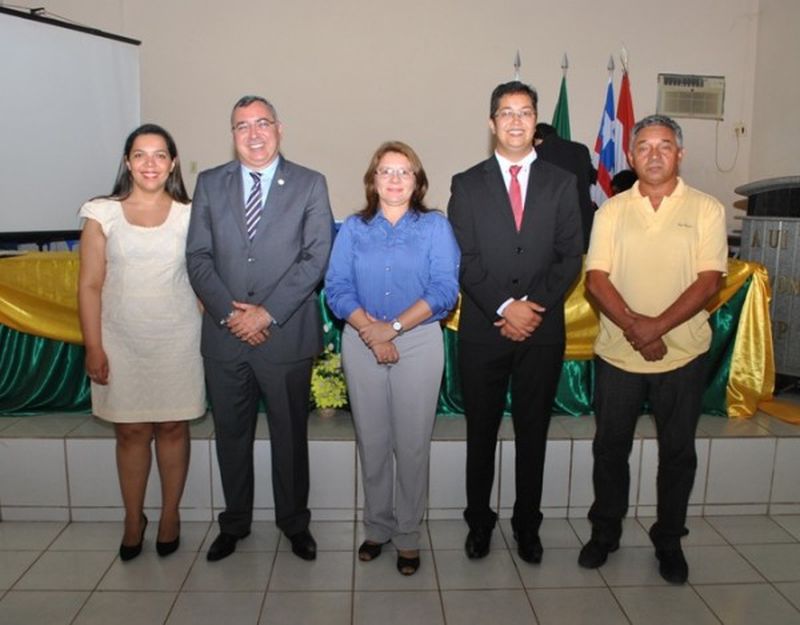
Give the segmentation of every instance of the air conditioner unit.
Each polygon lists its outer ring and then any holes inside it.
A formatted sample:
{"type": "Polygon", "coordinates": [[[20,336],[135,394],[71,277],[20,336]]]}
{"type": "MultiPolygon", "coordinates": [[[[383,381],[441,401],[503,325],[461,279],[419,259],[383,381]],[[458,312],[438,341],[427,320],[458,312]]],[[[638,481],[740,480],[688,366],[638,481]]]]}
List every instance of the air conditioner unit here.
{"type": "Polygon", "coordinates": [[[724,76],[706,76],[659,73],[658,81],[657,113],[673,117],[694,118],[723,120],[725,81],[724,76]]]}

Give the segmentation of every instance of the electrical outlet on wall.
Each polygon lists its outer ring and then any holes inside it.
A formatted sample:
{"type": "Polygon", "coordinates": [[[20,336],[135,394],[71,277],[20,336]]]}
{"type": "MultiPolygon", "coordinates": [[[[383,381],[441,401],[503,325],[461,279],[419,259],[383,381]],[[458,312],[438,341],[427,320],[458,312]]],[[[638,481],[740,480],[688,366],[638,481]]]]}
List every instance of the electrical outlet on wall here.
{"type": "Polygon", "coordinates": [[[741,137],[745,135],[746,128],[744,122],[738,122],[734,127],[734,132],[736,136],[741,137]]]}

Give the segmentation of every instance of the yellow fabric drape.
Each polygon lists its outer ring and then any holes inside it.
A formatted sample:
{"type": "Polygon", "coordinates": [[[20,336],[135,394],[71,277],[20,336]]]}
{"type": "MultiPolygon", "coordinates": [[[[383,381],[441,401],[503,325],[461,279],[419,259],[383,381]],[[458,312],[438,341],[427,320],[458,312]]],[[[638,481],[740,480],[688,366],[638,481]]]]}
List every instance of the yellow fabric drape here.
{"type": "MultiPolygon", "coordinates": [[[[774,354],[769,307],[771,295],[769,280],[766,268],[760,264],[738,262],[735,264],[729,263],[729,274],[726,285],[741,277],[741,284],[751,274],[752,280],[742,310],[737,330],[731,362],[731,368],[726,390],[728,417],[743,417],[752,416],[761,402],[771,400],[774,388],[775,372],[774,354]]],[[[730,297],[732,293],[728,291],[726,297],[730,297]]]]}
{"type": "MultiPolygon", "coordinates": [[[[82,343],[77,311],[77,287],[79,258],[76,252],[29,253],[14,257],[0,258],[0,323],[22,332],[71,343],[82,343]]],[[[730,260],[725,285],[709,307],[711,313],[731,298],[752,275],[751,284],[746,296],[738,326],[727,387],[727,409],[730,417],[752,416],[761,402],[771,400],[774,385],[775,369],[769,309],[770,287],[766,269],[758,263],[730,260]]],[[[592,358],[594,341],[598,331],[598,315],[585,296],[583,274],[566,301],[567,342],[565,359],[584,360],[592,358]]],[[[448,318],[447,327],[457,330],[459,308],[448,318]]]]}
{"type": "MultiPolygon", "coordinates": [[[[730,259],[728,263],[728,273],[723,287],[707,308],[711,314],[729,300],[740,290],[752,275],[752,280],[741,313],[731,363],[731,369],[726,391],[728,415],[732,417],[752,416],[761,403],[772,399],[775,375],[774,357],[769,309],[770,293],[769,279],[765,268],[757,263],[730,259]]],[[[564,304],[567,329],[566,359],[583,360],[593,358],[593,344],[599,330],[599,316],[586,297],[583,272],[564,304]]],[[[447,328],[457,330],[459,308],[447,320],[447,328]]],[[[793,409],[784,406],[782,414],[793,409]]],[[[800,423],[800,413],[797,418],[800,423]]]]}
{"type": "Polygon", "coordinates": [[[79,257],[77,252],[35,252],[12,257],[0,257],[0,323],[18,331],[71,343],[83,343],[77,312],[77,285],[79,266],[79,257]]]}

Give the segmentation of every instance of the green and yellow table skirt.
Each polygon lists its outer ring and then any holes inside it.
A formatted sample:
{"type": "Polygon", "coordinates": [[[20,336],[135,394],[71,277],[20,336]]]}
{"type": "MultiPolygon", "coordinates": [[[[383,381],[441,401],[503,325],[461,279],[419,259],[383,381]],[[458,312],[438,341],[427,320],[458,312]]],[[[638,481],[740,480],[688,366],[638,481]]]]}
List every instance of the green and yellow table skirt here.
{"type": "MultiPolygon", "coordinates": [[[[82,340],[77,313],[78,254],[73,252],[45,252],[0,258],[0,415],[34,414],[43,412],[88,411],[90,406],[89,383],[84,373],[82,340]]],[[[760,404],[771,400],[775,374],[768,304],[770,296],[768,277],[764,267],[756,263],[731,260],[724,288],[710,306],[713,340],[709,355],[710,366],[703,406],[704,413],[737,417],[751,416],[760,404]]],[[[593,387],[592,345],[598,330],[598,316],[585,295],[582,275],[566,303],[567,337],[566,355],[554,408],[555,413],[576,415],[591,414],[593,387]]],[[[439,400],[439,411],[443,414],[462,414],[463,407],[457,369],[457,310],[447,321],[445,332],[446,364],[439,400]]],[[[326,343],[338,350],[341,326],[329,313],[322,294],[320,298],[326,343]]]]}

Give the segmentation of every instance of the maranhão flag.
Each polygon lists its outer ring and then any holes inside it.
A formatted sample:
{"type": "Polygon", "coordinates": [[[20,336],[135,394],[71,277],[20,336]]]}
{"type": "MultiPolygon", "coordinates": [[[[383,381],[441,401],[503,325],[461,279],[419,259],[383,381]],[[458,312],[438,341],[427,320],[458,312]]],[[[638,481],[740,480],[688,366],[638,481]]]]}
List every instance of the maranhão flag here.
{"type": "Polygon", "coordinates": [[[614,105],[613,85],[612,78],[613,65],[610,64],[609,78],[607,86],[605,102],[602,114],[597,138],[594,146],[593,163],[597,171],[597,181],[592,190],[592,199],[599,206],[612,195],[611,186],[611,180],[615,172],[615,140],[616,136],[614,105]]]}

